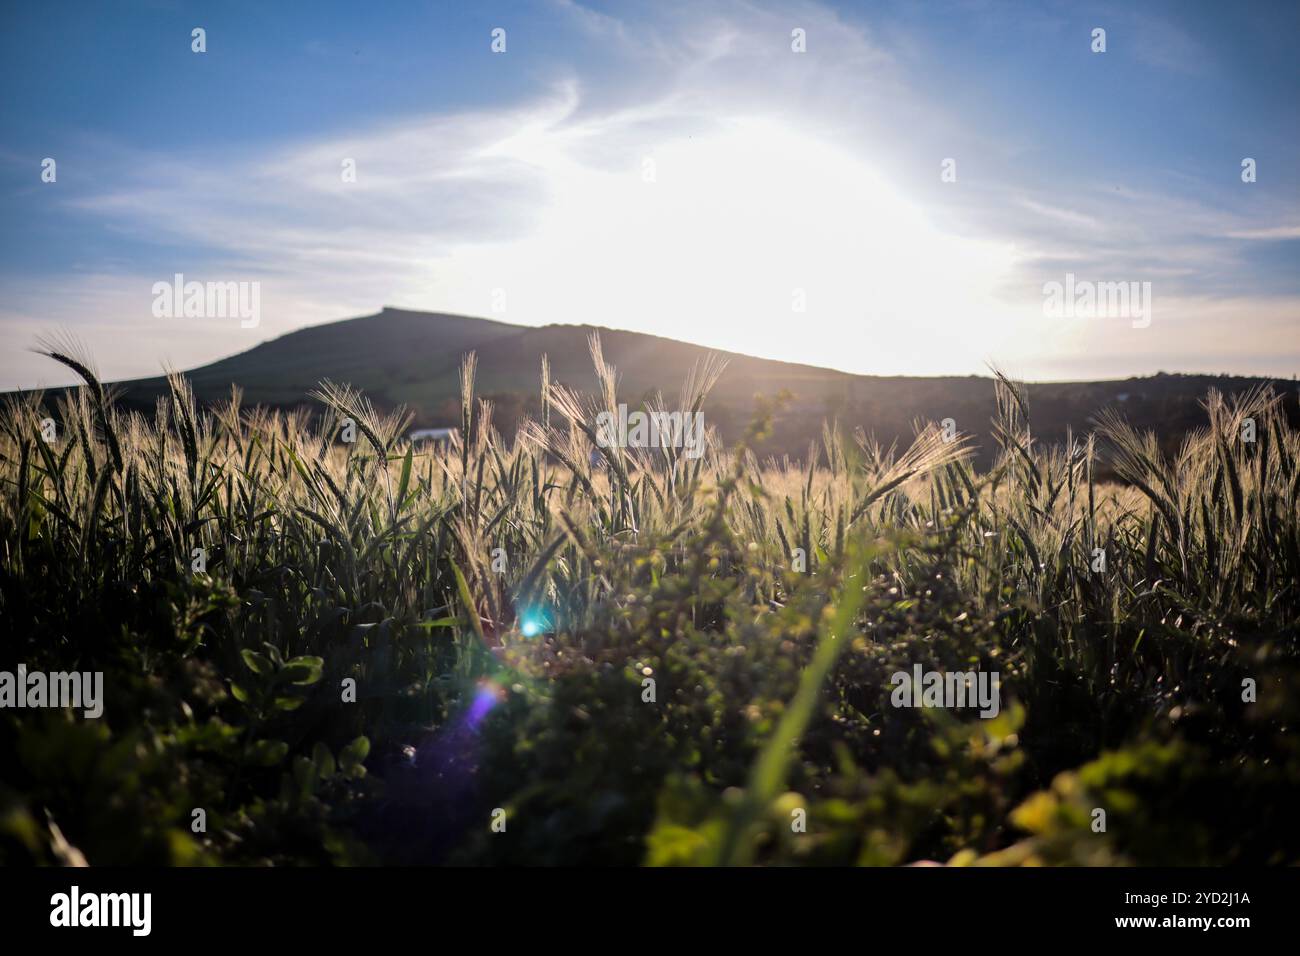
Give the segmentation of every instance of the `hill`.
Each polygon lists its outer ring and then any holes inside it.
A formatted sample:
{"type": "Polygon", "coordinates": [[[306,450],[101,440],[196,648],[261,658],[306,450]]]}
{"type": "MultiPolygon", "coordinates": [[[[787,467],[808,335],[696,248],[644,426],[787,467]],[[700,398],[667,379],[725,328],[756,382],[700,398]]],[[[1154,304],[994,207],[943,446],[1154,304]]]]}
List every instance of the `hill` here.
{"type": "MultiPolygon", "coordinates": [[[[245,404],[284,408],[311,404],[307,393],[325,378],[360,388],[381,410],[403,403],[414,411],[416,427],[454,426],[459,420],[458,366],[465,352],[478,353],[478,394],[494,401],[496,425],[508,436],[522,416],[538,412],[541,359],[549,357],[553,379],[587,392],[597,387],[587,344],[591,332],[599,333],[605,357],[619,370],[619,396],[633,407],[660,389],[671,401],[690,367],[710,354],[704,347],[648,334],[581,325],[521,326],[480,318],[386,308],[375,314],[305,328],[187,373],[200,403],[225,400],[233,383],[243,388],[245,404]]],[[[764,450],[801,458],[827,419],[871,433],[884,442],[908,440],[915,420],[953,418],[959,430],[973,434],[983,450],[989,446],[988,426],[993,410],[993,379],[984,376],[948,377],[868,376],[723,352],[728,366],[706,405],[706,417],[729,441],[737,437],[753,415],[755,394],[791,393],[764,450]]],[[[1052,443],[1063,440],[1068,429],[1084,434],[1102,408],[1118,406],[1135,426],[1156,430],[1166,448],[1174,449],[1188,431],[1206,423],[1200,402],[1210,388],[1238,394],[1271,381],[1252,377],[1165,373],[1115,381],[1032,383],[1027,388],[1035,437],[1052,443]]],[[[165,379],[159,377],[118,383],[121,405],[148,412],[166,391],[165,379]]],[[[1287,413],[1293,422],[1300,418],[1294,401],[1287,400],[1287,413]]],[[[1292,391],[1294,382],[1274,381],[1275,386],[1292,391]]]]}

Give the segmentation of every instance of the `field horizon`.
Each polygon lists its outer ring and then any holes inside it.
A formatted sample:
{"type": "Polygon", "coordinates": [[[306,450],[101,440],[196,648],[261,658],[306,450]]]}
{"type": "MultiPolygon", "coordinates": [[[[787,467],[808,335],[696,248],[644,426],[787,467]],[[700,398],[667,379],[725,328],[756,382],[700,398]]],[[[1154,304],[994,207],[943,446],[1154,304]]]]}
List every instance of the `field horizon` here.
{"type": "MultiPolygon", "coordinates": [[[[959,376],[863,375],[717,350],[657,335],[585,325],[523,326],[492,319],[385,306],[377,313],[308,326],[183,373],[201,407],[225,403],[236,386],[244,404],[286,411],[313,407],[311,392],[325,380],[358,388],[380,411],[409,410],[412,429],[454,427],[460,418],[458,368],[468,351],[476,355],[480,393],[494,403],[497,425],[507,434],[540,408],[539,371],[545,355],[552,379],[592,395],[600,385],[586,358],[588,337],[599,335],[604,353],[619,370],[621,390],[627,400],[638,406],[658,393],[673,398],[690,368],[712,356],[727,364],[711,394],[706,414],[729,442],[741,436],[758,398],[787,393],[782,409],[774,411],[772,434],[756,449],[759,453],[803,458],[829,419],[851,432],[860,428],[885,443],[910,441],[915,420],[953,419],[961,430],[973,435],[981,465],[990,463],[996,374],[959,376]]],[[[1201,400],[1211,389],[1237,396],[1269,385],[1281,394],[1296,388],[1295,379],[1196,372],[1162,372],[1119,379],[1022,382],[1038,413],[1038,436],[1051,443],[1088,432],[1108,408],[1120,408],[1135,427],[1157,429],[1162,446],[1171,451],[1190,431],[1208,422],[1201,400]]],[[[168,395],[166,376],[110,382],[121,408],[147,412],[168,395]]],[[[1300,422],[1300,404],[1284,402],[1283,411],[1293,423],[1300,422]]],[[[65,386],[55,386],[41,390],[57,400],[65,386]]]]}

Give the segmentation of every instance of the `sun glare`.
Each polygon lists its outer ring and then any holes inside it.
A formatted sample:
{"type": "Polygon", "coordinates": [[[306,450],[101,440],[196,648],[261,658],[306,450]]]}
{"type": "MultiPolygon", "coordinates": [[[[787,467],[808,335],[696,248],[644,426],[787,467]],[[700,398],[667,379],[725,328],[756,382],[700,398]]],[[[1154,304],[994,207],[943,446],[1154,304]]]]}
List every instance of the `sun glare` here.
{"type": "Polygon", "coordinates": [[[618,131],[585,129],[515,137],[501,151],[541,175],[549,194],[545,209],[530,234],[492,249],[467,248],[433,264],[434,282],[426,294],[470,313],[483,312],[495,289],[506,308],[500,318],[530,324],[557,322],[617,325],[736,351],[859,371],[906,373],[963,364],[1016,338],[994,291],[1015,262],[1010,244],[955,237],[935,229],[920,206],[903,195],[861,159],[773,119],[736,119],[702,133],[623,152],[625,162],[596,162],[596,143],[618,131]]]}

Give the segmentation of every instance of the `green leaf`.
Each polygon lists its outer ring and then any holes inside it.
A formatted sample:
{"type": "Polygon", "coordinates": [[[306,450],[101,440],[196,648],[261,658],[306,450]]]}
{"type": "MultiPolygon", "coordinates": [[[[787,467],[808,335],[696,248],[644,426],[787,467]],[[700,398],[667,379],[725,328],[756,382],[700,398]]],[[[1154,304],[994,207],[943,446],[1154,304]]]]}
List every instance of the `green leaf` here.
{"type": "Polygon", "coordinates": [[[324,660],[317,656],[301,656],[294,658],[287,662],[280,675],[280,679],[285,680],[296,685],[312,685],[321,679],[324,660]]]}
{"type": "Polygon", "coordinates": [[[249,694],[242,686],[232,681],[230,685],[230,689],[232,694],[236,700],[242,703],[247,703],[249,700],[249,694]]]}
{"type": "Polygon", "coordinates": [[[336,762],[328,746],[323,742],[318,742],[314,745],[312,760],[318,776],[324,778],[331,776],[336,772],[336,762]]]}
{"type": "Polygon", "coordinates": [[[339,754],[339,764],[344,773],[351,777],[360,777],[365,775],[365,769],[363,763],[370,751],[370,743],[367,737],[359,736],[344,748],[339,754]]]}
{"type": "Polygon", "coordinates": [[[822,620],[817,644],[812,659],[801,675],[795,695],[783,713],[775,731],[752,766],[747,786],[740,798],[739,805],[729,817],[719,845],[716,863],[724,865],[749,865],[753,853],[752,828],[761,811],[776,798],[785,779],[800,739],[813,716],[822,686],[853,631],[853,621],[865,599],[864,581],[872,559],[878,552],[877,545],[860,546],[855,540],[845,550],[845,570],[832,604],[833,612],[822,620]]]}
{"type": "Polygon", "coordinates": [[[480,642],[484,640],[482,625],[478,612],[467,583],[460,569],[454,561],[449,560],[457,584],[458,590],[465,612],[469,618],[472,627],[480,642]]]}
{"type": "Polygon", "coordinates": [[[245,649],[241,651],[241,655],[246,665],[256,674],[261,675],[265,675],[271,672],[272,667],[270,660],[265,656],[249,649],[245,649]]]}
{"type": "Polygon", "coordinates": [[[248,759],[255,764],[266,767],[273,766],[282,762],[288,752],[288,746],[285,742],[276,740],[258,740],[248,748],[248,759]]]}
{"type": "Polygon", "coordinates": [[[409,445],[403,462],[396,499],[398,509],[402,508],[405,502],[405,496],[410,480],[412,468],[413,444],[409,445]]]}

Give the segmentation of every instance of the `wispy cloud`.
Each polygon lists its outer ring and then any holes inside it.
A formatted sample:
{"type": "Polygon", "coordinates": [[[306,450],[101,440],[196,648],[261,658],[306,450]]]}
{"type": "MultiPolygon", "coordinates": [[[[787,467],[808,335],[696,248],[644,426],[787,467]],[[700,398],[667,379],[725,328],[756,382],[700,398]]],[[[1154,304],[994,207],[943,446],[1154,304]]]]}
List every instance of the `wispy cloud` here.
{"type": "Polygon", "coordinates": [[[1288,225],[1256,229],[1237,230],[1227,233],[1228,238],[1267,241],[1276,241],[1300,239],[1300,225],[1288,225]]]}

